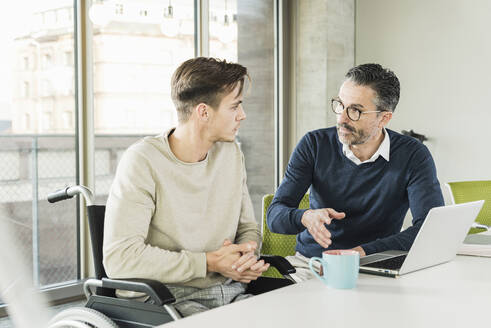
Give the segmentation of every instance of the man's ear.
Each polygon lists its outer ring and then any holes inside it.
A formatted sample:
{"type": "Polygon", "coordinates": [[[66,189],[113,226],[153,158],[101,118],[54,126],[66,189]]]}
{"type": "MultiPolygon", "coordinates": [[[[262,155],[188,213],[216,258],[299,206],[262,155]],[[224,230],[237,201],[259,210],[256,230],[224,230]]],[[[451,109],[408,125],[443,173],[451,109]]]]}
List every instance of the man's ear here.
{"type": "Polygon", "coordinates": [[[207,121],[209,117],[209,115],[210,107],[207,105],[203,103],[199,103],[194,109],[196,113],[199,120],[207,121]]]}
{"type": "Polygon", "coordinates": [[[389,111],[385,112],[382,112],[382,119],[379,124],[379,128],[383,128],[384,127],[388,124],[392,117],[393,113],[389,111]]]}

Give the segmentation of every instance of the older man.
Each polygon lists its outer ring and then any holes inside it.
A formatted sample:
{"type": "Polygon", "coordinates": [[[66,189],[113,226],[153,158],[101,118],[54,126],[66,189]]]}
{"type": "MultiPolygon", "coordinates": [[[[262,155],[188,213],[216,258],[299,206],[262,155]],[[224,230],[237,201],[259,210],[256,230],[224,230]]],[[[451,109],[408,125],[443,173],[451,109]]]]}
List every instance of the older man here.
{"type": "Polygon", "coordinates": [[[283,180],[268,211],[268,225],[272,232],[297,235],[296,256],[288,258],[296,268],[300,279],[310,278],[309,270],[305,270],[309,257],[320,256],[322,252],[343,249],[355,249],[362,256],[386,250],[409,250],[429,210],[444,203],[433,159],[427,148],[418,141],[385,128],[392,117],[400,96],[400,83],[393,72],[377,64],[363,64],[349,70],[337,96],[331,101],[332,109],[337,116],[337,127],[316,130],[308,133],[303,137],[292,154],[283,180]],[[310,187],[310,210],[297,209],[300,200],[310,187]],[[401,227],[409,207],[413,217],[412,226],[401,232],[401,227]]]}

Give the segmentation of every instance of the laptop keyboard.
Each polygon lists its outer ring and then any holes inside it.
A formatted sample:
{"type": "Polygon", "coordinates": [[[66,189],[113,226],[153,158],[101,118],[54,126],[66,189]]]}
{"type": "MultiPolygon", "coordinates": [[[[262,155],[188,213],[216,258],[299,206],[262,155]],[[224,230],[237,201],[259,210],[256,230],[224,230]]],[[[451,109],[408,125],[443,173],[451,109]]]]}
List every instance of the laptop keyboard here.
{"type": "Polygon", "coordinates": [[[394,257],[384,260],[372,263],[367,264],[363,265],[366,267],[370,267],[386,269],[391,270],[399,270],[401,267],[407,255],[399,255],[401,256],[394,257]]]}

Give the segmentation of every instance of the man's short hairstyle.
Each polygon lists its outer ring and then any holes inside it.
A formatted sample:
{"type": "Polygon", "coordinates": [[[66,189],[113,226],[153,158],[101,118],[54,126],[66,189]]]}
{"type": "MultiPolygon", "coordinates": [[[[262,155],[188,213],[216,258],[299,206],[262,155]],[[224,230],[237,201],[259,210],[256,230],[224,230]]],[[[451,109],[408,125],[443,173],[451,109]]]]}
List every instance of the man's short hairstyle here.
{"type": "Polygon", "coordinates": [[[377,96],[375,102],[378,110],[394,112],[399,100],[400,94],[400,84],[398,78],[392,71],[377,64],[370,63],[368,64],[364,64],[351,68],[348,72],[345,77],[358,85],[367,86],[374,90],[377,96]]]}
{"type": "Polygon", "coordinates": [[[177,68],[172,77],[171,84],[171,96],[177,110],[178,118],[179,122],[183,123],[187,121],[191,115],[193,108],[200,103],[204,103],[217,110],[223,97],[240,85],[239,94],[242,93],[246,75],[250,80],[246,67],[239,64],[226,62],[226,60],[219,60],[214,58],[202,57],[198,57],[186,61],[177,68]]]}

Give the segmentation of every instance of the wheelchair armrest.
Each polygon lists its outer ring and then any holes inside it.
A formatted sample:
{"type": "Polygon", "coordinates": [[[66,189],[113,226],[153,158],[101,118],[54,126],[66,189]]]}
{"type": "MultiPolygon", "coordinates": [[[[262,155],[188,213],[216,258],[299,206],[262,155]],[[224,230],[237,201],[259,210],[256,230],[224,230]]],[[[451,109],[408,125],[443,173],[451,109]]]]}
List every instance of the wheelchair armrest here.
{"type": "Polygon", "coordinates": [[[263,255],[259,258],[262,259],[267,263],[274,267],[283,275],[288,275],[296,272],[295,268],[283,257],[279,256],[271,255],[263,255]]]}
{"type": "Polygon", "coordinates": [[[118,289],[128,291],[142,292],[148,295],[152,299],[154,300],[155,304],[159,306],[175,302],[175,298],[172,294],[164,284],[158,281],[146,279],[140,279],[136,278],[130,279],[116,279],[102,278],[102,287],[107,288],[118,289]]]}

